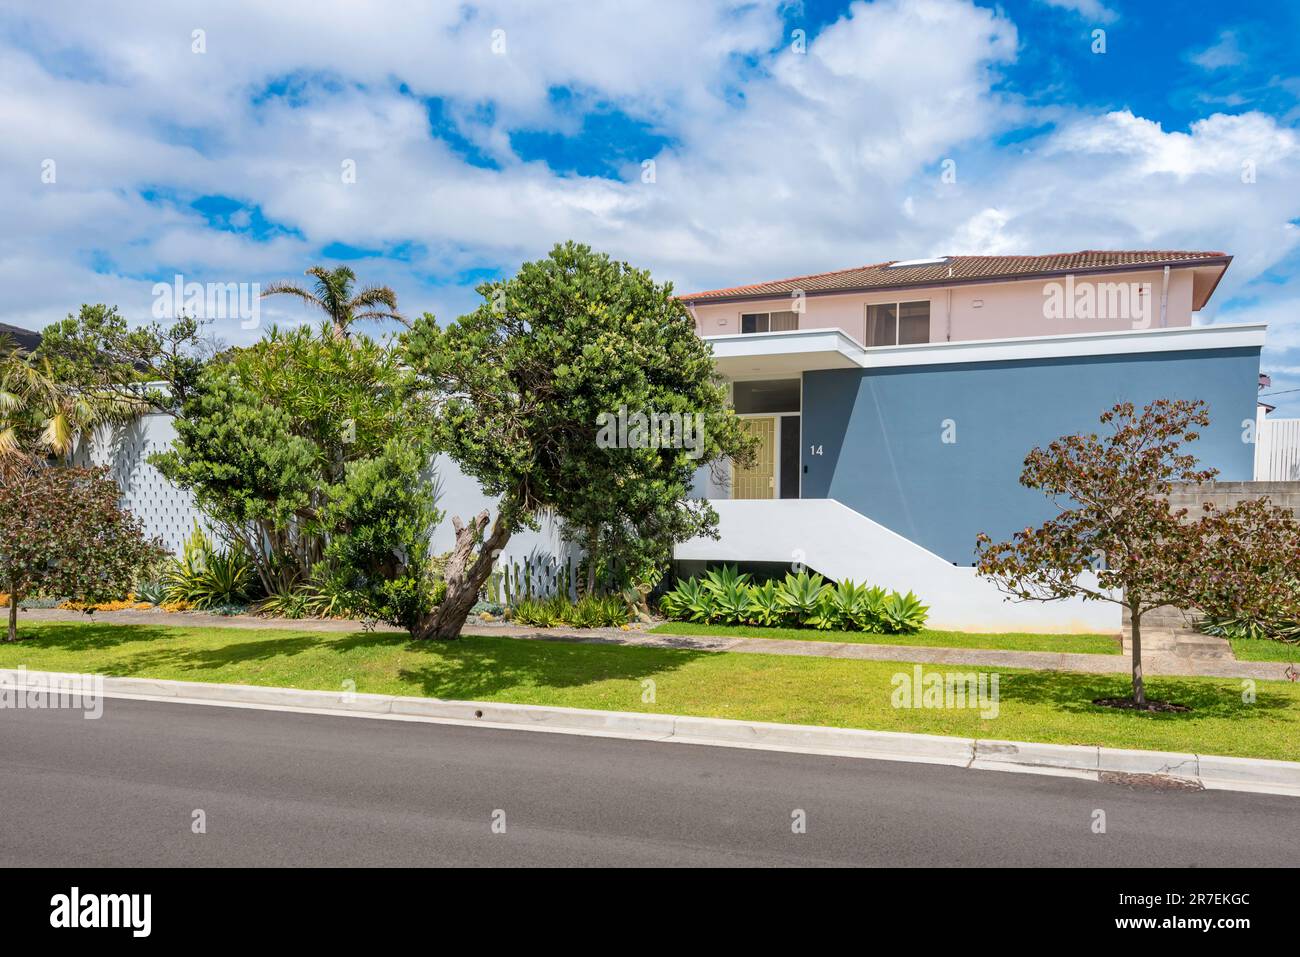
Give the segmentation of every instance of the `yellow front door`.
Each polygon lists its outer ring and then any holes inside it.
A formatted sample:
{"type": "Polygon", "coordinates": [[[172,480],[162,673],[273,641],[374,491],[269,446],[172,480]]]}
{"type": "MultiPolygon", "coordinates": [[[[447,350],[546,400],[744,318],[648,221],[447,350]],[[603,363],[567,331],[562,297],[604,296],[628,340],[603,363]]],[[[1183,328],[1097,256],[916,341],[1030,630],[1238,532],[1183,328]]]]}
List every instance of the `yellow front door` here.
{"type": "Polygon", "coordinates": [[[774,417],[742,419],[742,426],[759,441],[754,461],[750,467],[734,467],[733,499],[771,499],[776,497],[775,480],[776,421],[774,417]]]}

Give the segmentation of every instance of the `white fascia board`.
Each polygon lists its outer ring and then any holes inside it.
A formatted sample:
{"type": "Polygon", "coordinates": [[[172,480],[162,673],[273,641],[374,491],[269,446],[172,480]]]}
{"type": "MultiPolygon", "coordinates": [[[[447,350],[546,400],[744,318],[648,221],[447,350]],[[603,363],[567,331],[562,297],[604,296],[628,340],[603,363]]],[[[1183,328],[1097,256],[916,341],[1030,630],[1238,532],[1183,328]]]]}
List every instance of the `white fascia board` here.
{"type": "Polygon", "coordinates": [[[736,334],[708,337],[716,360],[837,354],[862,368],[870,368],[1154,353],[1264,346],[1267,324],[1250,323],[1066,334],[986,340],[972,340],[865,348],[836,328],[819,328],[771,333],[736,334]]]}
{"type": "Polygon", "coordinates": [[[778,332],[735,334],[707,337],[716,358],[740,358],[834,352],[856,359],[865,350],[844,332],[833,327],[778,332]]]}
{"type": "Polygon", "coordinates": [[[1243,324],[1067,334],[994,340],[975,340],[878,347],[863,350],[863,367],[882,368],[902,366],[1136,354],[1264,346],[1266,323],[1243,324]]]}

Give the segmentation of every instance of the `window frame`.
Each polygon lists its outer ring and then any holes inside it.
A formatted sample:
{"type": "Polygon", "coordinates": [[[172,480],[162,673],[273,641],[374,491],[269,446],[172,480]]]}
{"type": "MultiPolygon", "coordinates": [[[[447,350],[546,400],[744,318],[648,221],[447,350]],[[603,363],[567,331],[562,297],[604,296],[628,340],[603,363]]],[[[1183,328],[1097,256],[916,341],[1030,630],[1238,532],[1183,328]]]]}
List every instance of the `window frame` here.
{"type": "Polygon", "coordinates": [[[930,342],[930,322],[933,316],[933,302],[930,298],[920,300],[895,300],[879,302],[864,303],[864,346],[868,348],[879,348],[903,345],[916,345],[930,342]],[[926,324],[927,336],[923,343],[900,343],[901,323],[903,306],[914,306],[923,303],[927,306],[926,324]],[[894,307],[892,343],[871,343],[872,315],[870,310],[874,307],[894,307]]]}
{"type": "Polygon", "coordinates": [[[738,312],[738,326],[739,334],[746,334],[750,335],[771,332],[771,318],[774,313],[781,314],[788,314],[794,317],[794,325],[793,329],[776,330],[780,332],[799,331],[799,312],[795,310],[770,310],[763,312],[738,312]],[[765,317],[767,328],[761,329],[756,328],[753,332],[745,333],[744,328],[744,321],[747,316],[765,317]]]}

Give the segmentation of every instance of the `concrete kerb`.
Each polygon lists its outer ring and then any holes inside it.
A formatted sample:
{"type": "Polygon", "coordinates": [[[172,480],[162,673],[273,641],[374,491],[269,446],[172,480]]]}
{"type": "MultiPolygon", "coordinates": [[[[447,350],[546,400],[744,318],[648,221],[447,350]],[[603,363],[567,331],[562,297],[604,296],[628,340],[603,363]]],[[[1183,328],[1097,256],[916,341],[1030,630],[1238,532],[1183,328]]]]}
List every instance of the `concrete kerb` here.
{"type": "MultiPolygon", "coordinates": [[[[135,678],[103,677],[104,697],[213,705],[572,734],[947,765],[975,769],[1081,777],[1096,780],[1102,772],[1173,777],[1199,783],[1206,788],[1300,796],[1300,762],[965,738],[895,732],[490,702],[452,701],[429,698],[135,678]]],[[[11,689],[46,688],[54,673],[0,668],[0,682],[11,689]]]]}

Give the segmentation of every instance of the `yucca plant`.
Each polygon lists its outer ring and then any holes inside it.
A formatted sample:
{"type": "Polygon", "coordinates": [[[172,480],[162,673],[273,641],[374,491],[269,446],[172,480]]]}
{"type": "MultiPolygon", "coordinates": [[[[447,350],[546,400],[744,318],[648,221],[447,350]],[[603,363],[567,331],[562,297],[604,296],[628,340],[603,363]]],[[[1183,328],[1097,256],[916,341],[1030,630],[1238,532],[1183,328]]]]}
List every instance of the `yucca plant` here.
{"type": "Polygon", "coordinates": [[[803,571],[796,575],[790,573],[778,587],[778,599],[788,611],[789,615],[800,624],[806,624],[819,613],[823,596],[830,588],[820,574],[803,571]]]}
{"type": "Polygon", "coordinates": [[[605,610],[600,599],[594,596],[587,595],[574,604],[570,619],[570,623],[576,627],[589,628],[599,627],[605,624],[605,610]]]}
{"type": "Polygon", "coordinates": [[[252,567],[245,554],[237,550],[219,550],[196,522],[194,530],[184,543],[181,557],[172,562],[163,574],[163,583],[166,588],[166,600],[185,603],[200,610],[222,605],[238,604],[246,599],[253,577],[252,567]]]}

